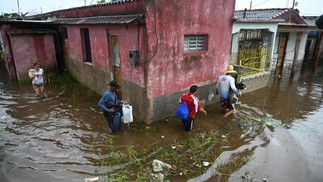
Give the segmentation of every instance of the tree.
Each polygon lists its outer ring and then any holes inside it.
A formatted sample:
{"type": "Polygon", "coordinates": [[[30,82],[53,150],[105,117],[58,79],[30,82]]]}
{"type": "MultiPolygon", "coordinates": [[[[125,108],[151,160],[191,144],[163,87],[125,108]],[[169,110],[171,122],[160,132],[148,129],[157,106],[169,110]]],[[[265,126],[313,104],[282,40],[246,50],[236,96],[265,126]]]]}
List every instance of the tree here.
{"type": "Polygon", "coordinates": [[[105,0],[97,0],[97,4],[102,4],[106,3],[105,0]]]}

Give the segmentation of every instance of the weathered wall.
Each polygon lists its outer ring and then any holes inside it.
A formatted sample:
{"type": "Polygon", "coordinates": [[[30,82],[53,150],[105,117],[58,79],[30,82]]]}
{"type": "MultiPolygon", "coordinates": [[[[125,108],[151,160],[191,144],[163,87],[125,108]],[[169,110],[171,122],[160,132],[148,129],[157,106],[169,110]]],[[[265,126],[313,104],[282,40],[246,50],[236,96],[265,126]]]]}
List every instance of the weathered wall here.
{"type": "MultiPolygon", "coordinates": [[[[89,28],[90,44],[91,48],[92,62],[91,66],[106,72],[108,75],[112,70],[112,62],[111,57],[109,52],[110,48],[109,41],[109,34],[119,35],[120,47],[120,54],[122,74],[122,78],[129,81],[137,84],[142,87],[146,86],[145,85],[144,80],[144,68],[142,65],[138,66],[134,66],[130,64],[129,57],[129,50],[133,50],[137,49],[137,42],[138,36],[137,25],[128,25],[130,26],[122,25],[104,25],[100,26],[82,25],[83,26],[68,25],[67,28],[68,34],[68,38],[64,42],[65,47],[65,51],[68,56],[69,57],[79,61],[80,64],[85,64],[83,61],[82,48],[81,43],[80,28],[89,28]]],[[[106,79],[107,84],[111,79],[106,79]]]]}
{"type": "MultiPolygon", "coordinates": [[[[289,35],[287,44],[285,52],[285,57],[283,67],[282,77],[290,77],[293,62],[295,54],[295,46],[297,42],[297,32],[295,31],[291,31],[293,32],[289,32],[289,35]]],[[[302,32],[301,39],[299,45],[298,54],[296,59],[295,70],[295,76],[297,76],[300,72],[301,66],[304,58],[307,36],[307,32],[302,32]]],[[[276,67],[277,60],[278,56],[279,38],[279,34],[278,32],[277,37],[275,44],[274,53],[273,59],[274,57],[274,61],[272,65],[273,70],[273,72],[276,67]]]]}
{"type": "Polygon", "coordinates": [[[155,98],[172,94],[186,90],[190,85],[195,84],[201,86],[210,84],[215,82],[218,76],[222,74],[227,65],[229,64],[232,26],[232,20],[235,2],[234,0],[206,0],[202,1],[196,0],[162,0],[158,1],[147,1],[148,10],[146,21],[147,23],[149,54],[152,58],[148,66],[148,98],[155,98]],[[208,34],[208,50],[204,51],[188,53],[184,53],[184,34],[208,34]],[[156,49],[156,55],[153,54],[156,49]]]}
{"type": "Polygon", "coordinates": [[[178,102],[179,96],[193,84],[200,86],[202,92],[204,86],[207,88],[204,94],[200,94],[200,100],[207,100],[211,87],[215,86],[215,82],[229,64],[232,26],[232,21],[234,10],[235,0],[216,0],[218,1],[208,0],[201,1],[195,0],[161,0],[159,1],[146,1],[147,5],[147,14],[146,19],[148,38],[148,75],[147,87],[148,91],[147,95],[151,102],[153,112],[151,120],[155,121],[174,115],[178,102]],[[184,52],[184,35],[190,34],[204,34],[208,35],[208,49],[204,51],[192,52],[184,52]]]}
{"type": "MultiPolygon", "coordinates": [[[[271,58],[273,58],[274,50],[273,48],[276,41],[276,37],[278,25],[278,23],[266,23],[264,22],[250,23],[234,22],[233,25],[232,37],[231,54],[231,59],[230,63],[233,64],[237,64],[238,55],[239,37],[239,33],[241,29],[267,29],[271,32],[272,36],[271,43],[271,51],[270,58],[271,58]]],[[[271,59],[271,63],[273,60],[271,59]]]]}
{"type": "MultiPolygon", "coordinates": [[[[12,79],[16,79],[15,67],[13,59],[13,57],[10,45],[10,41],[9,37],[5,31],[0,31],[3,43],[3,57],[5,62],[5,66],[9,74],[9,77],[12,79]]],[[[5,29],[10,27],[6,25],[1,25],[0,28],[0,30],[4,30],[5,29]]]]}
{"type": "MultiPolygon", "coordinates": [[[[68,32],[68,37],[64,43],[68,68],[79,78],[82,83],[94,89],[99,93],[103,93],[106,89],[102,83],[108,83],[111,78],[111,60],[109,52],[108,34],[118,34],[120,41],[120,51],[121,63],[123,96],[133,105],[135,116],[146,121],[148,123],[174,115],[174,111],[177,106],[178,97],[193,84],[201,85],[201,100],[206,100],[210,92],[210,88],[215,86],[215,82],[229,63],[231,39],[232,21],[235,0],[228,1],[224,0],[215,1],[211,0],[199,1],[179,0],[170,0],[153,1],[147,0],[140,2],[145,2],[147,6],[146,23],[146,29],[140,27],[139,38],[138,33],[137,25],[66,25],[68,32]],[[184,34],[208,34],[208,50],[192,53],[184,53],[184,34]],[[80,33],[80,28],[89,28],[92,58],[92,64],[83,63],[80,33]],[[140,60],[141,64],[137,66],[130,65],[128,51],[138,49],[138,41],[139,39],[140,60]],[[100,79],[95,74],[99,70],[100,79]],[[95,84],[95,82],[100,82],[100,84],[95,84]],[[83,73],[88,76],[82,76],[83,73]]],[[[87,10],[85,8],[81,13],[86,14],[87,10]]]]}
{"type": "Polygon", "coordinates": [[[99,94],[103,94],[107,88],[106,84],[112,80],[112,62],[110,52],[109,34],[119,35],[120,53],[120,63],[122,79],[121,85],[122,87],[123,98],[128,100],[128,101],[133,107],[133,114],[138,118],[146,121],[147,115],[152,112],[145,112],[150,109],[145,86],[144,69],[144,64],[140,64],[139,66],[134,66],[130,64],[129,57],[129,50],[133,50],[138,49],[138,38],[141,40],[139,44],[139,49],[143,47],[144,29],[140,28],[138,37],[138,28],[137,25],[65,25],[68,33],[68,38],[64,40],[65,54],[66,54],[65,59],[68,70],[83,84],[94,90],[99,94]],[[86,63],[83,62],[81,41],[80,28],[88,28],[89,32],[92,60],[92,64],[86,63]]]}
{"type": "Polygon", "coordinates": [[[246,85],[246,89],[242,91],[244,93],[251,92],[267,86],[268,86],[268,82],[270,77],[270,72],[262,72],[264,73],[260,73],[252,75],[243,79],[243,83],[246,85]]]}
{"type": "MultiPolygon", "coordinates": [[[[106,91],[108,87],[107,87],[106,83],[111,80],[110,74],[103,70],[81,62],[71,57],[65,57],[66,61],[66,67],[72,75],[74,75],[77,80],[81,83],[92,89],[98,93],[102,95],[106,91]]],[[[132,82],[123,79],[122,84],[122,88],[124,97],[133,107],[133,114],[136,118],[149,123],[153,121],[146,119],[151,118],[150,113],[152,113],[150,103],[147,98],[147,94],[146,89],[132,82]]]]}
{"type": "Polygon", "coordinates": [[[46,71],[55,70],[57,66],[56,54],[53,36],[52,34],[25,34],[21,35],[11,35],[9,38],[16,70],[16,72],[18,79],[23,76],[28,76],[28,70],[33,67],[32,63],[35,59],[40,63],[41,67],[46,71]]]}
{"type": "MultiPolygon", "coordinates": [[[[154,113],[153,117],[152,117],[151,121],[156,121],[167,118],[171,116],[174,116],[179,105],[179,100],[182,94],[188,93],[189,89],[186,89],[186,90],[172,94],[171,94],[164,96],[158,97],[151,99],[152,106],[154,113]]],[[[202,86],[198,88],[198,93],[197,97],[199,98],[202,105],[202,106],[215,103],[215,102],[219,100],[217,96],[215,96],[215,91],[216,83],[212,84],[210,84],[202,86]]]]}

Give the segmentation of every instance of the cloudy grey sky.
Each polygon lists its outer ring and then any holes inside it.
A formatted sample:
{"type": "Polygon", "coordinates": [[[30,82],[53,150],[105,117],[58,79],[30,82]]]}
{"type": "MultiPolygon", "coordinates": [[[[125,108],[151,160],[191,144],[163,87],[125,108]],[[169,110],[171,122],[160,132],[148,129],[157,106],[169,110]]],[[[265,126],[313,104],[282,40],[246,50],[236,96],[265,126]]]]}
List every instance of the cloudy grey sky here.
{"type": "MultiPolygon", "coordinates": [[[[86,5],[95,4],[97,0],[0,0],[0,13],[10,13],[18,11],[18,7],[17,2],[19,2],[19,10],[24,13],[29,12],[30,15],[33,14],[41,13],[74,7],[82,6],[86,5]]],[[[287,8],[285,7],[292,8],[293,0],[236,0],[236,10],[240,10],[245,8],[250,9],[250,2],[252,1],[252,9],[271,8],[287,8]]],[[[297,4],[296,8],[300,10],[301,15],[319,15],[323,14],[323,0],[296,0],[297,4]]]]}
{"type": "MultiPolygon", "coordinates": [[[[236,0],[236,10],[241,10],[245,8],[249,9],[250,7],[250,2],[252,2],[252,9],[274,8],[291,8],[293,4],[293,0],[236,0]]],[[[323,13],[323,0],[295,0],[295,8],[299,9],[301,15],[308,15],[306,16],[313,15],[322,15],[323,13]]]]}

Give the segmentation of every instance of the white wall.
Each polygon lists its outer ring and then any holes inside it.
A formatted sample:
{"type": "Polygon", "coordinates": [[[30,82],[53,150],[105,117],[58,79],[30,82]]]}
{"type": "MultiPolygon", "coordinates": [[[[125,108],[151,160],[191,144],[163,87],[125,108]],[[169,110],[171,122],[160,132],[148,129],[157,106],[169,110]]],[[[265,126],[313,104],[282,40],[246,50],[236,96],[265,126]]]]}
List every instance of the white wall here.
{"type": "MultiPolygon", "coordinates": [[[[293,32],[289,32],[289,35],[287,44],[285,52],[285,57],[283,67],[283,76],[289,76],[291,72],[291,69],[293,62],[295,52],[295,48],[297,39],[297,32],[295,31],[293,32]]],[[[299,69],[302,64],[305,54],[306,43],[307,39],[308,32],[303,32],[302,34],[300,43],[298,51],[299,51],[296,64],[295,67],[295,72],[298,72],[299,69]]],[[[276,38],[275,46],[274,48],[273,63],[271,67],[271,69],[275,69],[276,67],[277,60],[278,56],[279,40],[280,32],[278,32],[276,38]]]]}
{"type": "MultiPolygon", "coordinates": [[[[276,39],[276,35],[278,26],[278,23],[264,23],[260,22],[256,23],[250,23],[234,22],[233,25],[232,37],[231,54],[233,56],[237,54],[238,53],[239,37],[239,33],[241,29],[268,29],[272,34],[272,41],[271,39],[272,47],[275,45],[273,45],[276,39]]],[[[273,57],[274,49],[272,48],[270,56],[271,58],[273,57]]]]}

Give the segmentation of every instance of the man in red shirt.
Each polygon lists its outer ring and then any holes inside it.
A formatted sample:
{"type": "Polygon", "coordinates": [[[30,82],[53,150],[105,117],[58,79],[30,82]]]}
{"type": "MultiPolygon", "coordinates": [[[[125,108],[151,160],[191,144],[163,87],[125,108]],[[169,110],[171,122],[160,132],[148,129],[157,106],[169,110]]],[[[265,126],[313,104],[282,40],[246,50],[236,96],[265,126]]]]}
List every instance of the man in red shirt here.
{"type": "Polygon", "coordinates": [[[186,120],[182,120],[183,123],[186,131],[188,132],[192,130],[195,114],[199,111],[207,115],[207,112],[202,108],[198,99],[196,96],[198,87],[196,85],[192,85],[194,86],[191,86],[188,94],[183,94],[181,97],[181,103],[186,102],[188,106],[189,112],[189,118],[186,120]]]}

